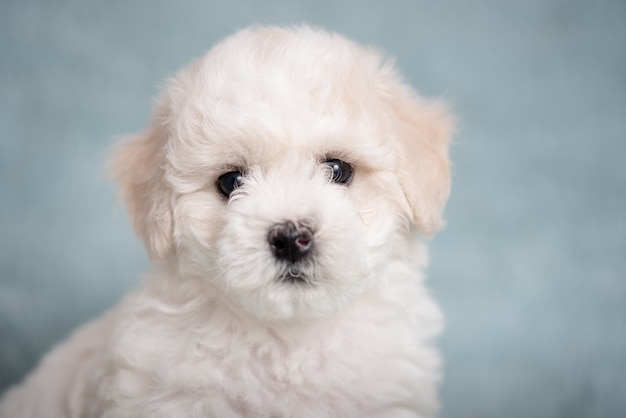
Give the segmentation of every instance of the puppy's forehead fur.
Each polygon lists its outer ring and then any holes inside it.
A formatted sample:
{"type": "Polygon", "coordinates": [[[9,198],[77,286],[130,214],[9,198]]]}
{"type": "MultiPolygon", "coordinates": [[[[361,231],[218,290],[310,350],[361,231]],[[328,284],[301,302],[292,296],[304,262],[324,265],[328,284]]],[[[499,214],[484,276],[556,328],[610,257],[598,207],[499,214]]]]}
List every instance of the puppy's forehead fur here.
{"type": "Polygon", "coordinates": [[[378,53],[359,47],[342,37],[306,28],[293,31],[281,28],[253,28],[241,32],[219,44],[206,55],[182,71],[170,83],[166,93],[171,131],[176,138],[170,144],[173,156],[185,154],[185,170],[190,170],[190,155],[198,169],[206,170],[211,155],[219,156],[221,164],[226,159],[230,164],[248,166],[266,163],[293,153],[318,156],[340,156],[352,161],[361,161],[365,164],[389,165],[393,154],[385,137],[392,134],[384,123],[390,110],[381,99],[379,85],[387,70],[378,53]]]}

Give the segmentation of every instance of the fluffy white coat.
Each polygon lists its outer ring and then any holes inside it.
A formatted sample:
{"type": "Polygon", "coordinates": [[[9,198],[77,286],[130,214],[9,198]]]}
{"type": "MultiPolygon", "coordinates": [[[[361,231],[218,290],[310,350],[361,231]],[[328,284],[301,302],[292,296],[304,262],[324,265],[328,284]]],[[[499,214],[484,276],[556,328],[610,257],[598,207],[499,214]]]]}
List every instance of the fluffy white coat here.
{"type": "Polygon", "coordinates": [[[451,127],[444,106],[420,100],[376,51],[359,46],[338,35],[303,26],[298,28],[252,27],[232,35],[167,82],[147,130],[117,146],[111,165],[134,225],[155,263],[140,287],[104,316],[86,325],[52,351],[22,384],[8,391],[0,405],[1,418],[18,417],[431,417],[436,414],[440,361],[432,340],[442,328],[442,314],[425,289],[420,271],[426,261],[425,248],[415,235],[430,235],[442,226],[441,213],[449,192],[448,144],[451,127]],[[275,259],[266,238],[273,224],[291,220],[308,222],[314,229],[315,253],[296,268],[304,281],[290,284],[280,279],[297,267],[275,259]],[[326,159],[346,160],[354,170],[350,184],[332,183],[326,159]],[[239,169],[244,175],[243,184],[228,198],[215,186],[220,174],[239,169]]]}

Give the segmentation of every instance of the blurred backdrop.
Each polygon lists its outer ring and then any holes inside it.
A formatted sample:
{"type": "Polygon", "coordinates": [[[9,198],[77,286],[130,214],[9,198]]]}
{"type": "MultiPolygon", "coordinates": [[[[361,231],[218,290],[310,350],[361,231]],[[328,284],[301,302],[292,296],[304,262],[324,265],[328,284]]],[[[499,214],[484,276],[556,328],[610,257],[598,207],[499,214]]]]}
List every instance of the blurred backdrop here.
{"type": "Polygon", "coordinates": [[[626,2],[617,0],[434,1],[236,0],[225,2],[193,0],[84,1],[80,0],[0,1],[0,390],[18,381],[53,344],[64,338],[73,327],[104,310],[135,284],[149,263],[102,168],[108,148],[118,136],[142,130],[159,82],[224,36],[253,22],[287,24],[307,22],[344,33],[355,40],[389,51],[410,83],[427,96],[443,97],[454,106],[460,124],[452,154],[456,165],[453,192],[447,211],[448,228],[431,242],[430,287],[446,312],[449,324],[440,344],[445,356],[445,382],[442,387],[443,418],[626,417],[626,2]]]}

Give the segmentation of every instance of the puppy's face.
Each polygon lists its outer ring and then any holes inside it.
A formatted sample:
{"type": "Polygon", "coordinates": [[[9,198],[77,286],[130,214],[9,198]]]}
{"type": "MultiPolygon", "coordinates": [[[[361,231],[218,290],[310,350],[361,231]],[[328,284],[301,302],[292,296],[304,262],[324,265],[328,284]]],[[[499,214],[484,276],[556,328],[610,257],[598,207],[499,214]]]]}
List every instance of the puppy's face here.
{"type": "Polygon", "coordinates": [[[447,146],[449,130],[445,116],[439,106],[427,105],[415,98],[373,51],[364,50],[343,38],[306,28],[293,30],[252,28],[234,35],[177,75],[160,98],[151,128],[120,146],[113,164],[134,225],[153,256],[176,264],[182,280],[201,280],[220,290],[232,306],[265,320],[286,320],[321,317],[330,314],[377,284],[392,263],[406,260],[406,241],[412,224],[428,235],[438,228],[449,185],[447,146]]]}

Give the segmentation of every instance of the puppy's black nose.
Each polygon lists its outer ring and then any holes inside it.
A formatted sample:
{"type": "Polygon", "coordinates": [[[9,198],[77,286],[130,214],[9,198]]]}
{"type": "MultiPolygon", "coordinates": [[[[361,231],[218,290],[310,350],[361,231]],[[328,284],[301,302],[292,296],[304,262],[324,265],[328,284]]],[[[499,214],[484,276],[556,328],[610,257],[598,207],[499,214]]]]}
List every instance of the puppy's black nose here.
{"type": "Polygon", "coordinates": [[[293,263],[301,259],[311,252],[313,246],[314,232],[312,228],[300,222],[295,222],[289,221],[274,225],[270,230],[268,237],[268,241],[272,252],[277,259],[287,261],[293,263]]]}

